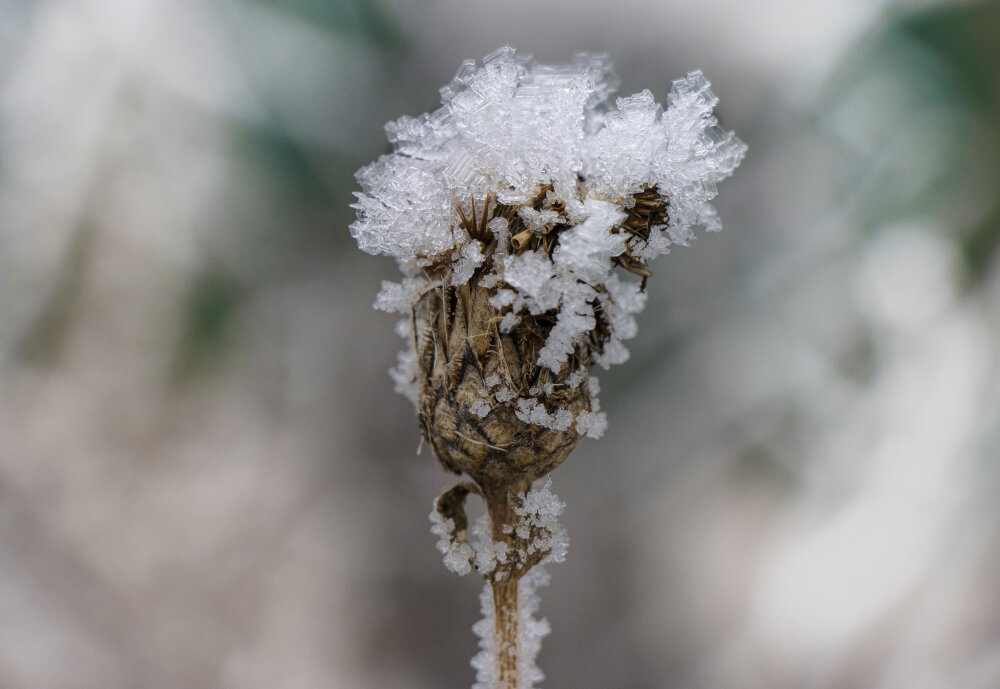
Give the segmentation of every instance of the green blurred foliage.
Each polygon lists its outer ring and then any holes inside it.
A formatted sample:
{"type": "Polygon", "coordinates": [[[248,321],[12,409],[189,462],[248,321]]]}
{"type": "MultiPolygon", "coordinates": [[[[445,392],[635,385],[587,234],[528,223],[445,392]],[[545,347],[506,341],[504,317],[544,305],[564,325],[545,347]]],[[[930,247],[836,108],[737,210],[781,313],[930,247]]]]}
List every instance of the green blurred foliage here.
{"type": "MultiPolygon", "coordinates": [[[[899,28],[914,41],[929,49],[950,67],[950,75],[959,87],[957,94],[963,104],[984,122],[992,126],[992,140],[985,142],[969,142],[975,147],[986,145],[986,156],[980,155],[973,161],[975,174],[985,175],[987,179],[1000,180],[1000,163],[997,156],[1000,121],[1000,80],[996,77],[1000,66],[1000,2],[986,2],[973,5],[935,8],[903,19],[899,28]]],[[[994,196],[990,211],[964,235],[962,243],[962,253],[970,282],[974,284],[981,280],[995,259],[1000,243],[1000,198],[994,196]]]]}
{"type": "Polygon", "coordinates": [[[387,5],[379,0],[252,0],[258,4],[296,16],[303,21],[349,37],[367,41],[387,52],[398,53],[405,49],[405,40],[387,5]]]}
{"type": "Polygon", "coordinates": [[[995,114],[1000,110],[1000,82],[997,78],[997,68],[1000,64],[1000,1],[975,4],[941,6],[903,17],[898,24],[898,30],[914,41],[933,51],[952,69],[951,75],[961,86],[960,94],[965,97],[968,105],[984,115],[995,114]]]}
{"type": "Polygon", "coordinates": [[[246,290],[236,281],[220,269],[209,269],[195,276],[189,286],[182,306],[180,336],[176,352],[173,374],[174,382],[183,382],[190,379],[193,375],[208,372],[221,363],[231,344],[235,314],[246,297],[246,290]]]}
{"type": "Polygon", "coordinates": [[[978,284],[995,262],[1000,242],[1000,194],[994,185],[983,180],[1000,180],[1000,82],[996,77],[1000,64],[1000,2],[993,0],[975,4],[952,4],[899,14],[858,46],[831,79],[822,112],[847,113],[843,127],[859,130],[846,137],[842,178],[845,199],[856,202],[857,224],[863,237],[892,222],[938,218],[959,244],[969,287],[978,284]]]}
{"type": "Polygon", "coordinates": [[[332,149],[312,146],[291,135],[278,124],[256,125],[233,121],[228,128],[235,164],[241,171],[243,182],[242,192],[251,196],[234,200],[232,212],[247,263],[241,271],[248,280],[271,280],[294,269],[302,257],[312,260],[320,257],[332,265],[353,256],[354,243],[347,229],[354,217],[352,192],[356,189],[354,173],[363,163],[355,157],[332,149]]]}
{"type": "MultiPolygon", "coordinates": [[[[215,261],[192,280],[181,307],[181,333],[175,348],[173,378],[179,382],[213,371],[239,342],[235,314],[254,291],[298,268],[303,258],[323,260],[331,265],[352,254],[353,243],[346,228],[353,219],[354,172],[365,162],[329,147],[318,146],[295,135],[285,123],[270,91],[261,85],[254,91],[265,117],[259,121],[229,117],[224,124],[240,179],[229,198],[223,199],[225,223],[238,246],[226,252],[225,261],[215,261]]],[[[387,65],[396,64],[407,44],[386,4],[376,0],[248,0],[252,3],[356,43],[358,48],[371,47],[384,56],[387,65]]],[[[253,73],[252,65],[247,64],[248,75],[253,73]]]]}

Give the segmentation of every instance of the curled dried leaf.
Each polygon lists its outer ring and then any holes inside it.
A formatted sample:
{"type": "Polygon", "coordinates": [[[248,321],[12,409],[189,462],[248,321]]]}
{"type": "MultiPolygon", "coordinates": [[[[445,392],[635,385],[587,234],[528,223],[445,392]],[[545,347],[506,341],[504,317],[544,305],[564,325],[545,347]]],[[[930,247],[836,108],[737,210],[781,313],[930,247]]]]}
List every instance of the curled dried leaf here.
{"type": "Polygon", "coordinates": [[[434,503],[434,508],[443,520],[451,520],[454,526],[449,536],[450,545],[462,544],[467,542],[468,532],[468,520],[465,509],[465,500],[470,493],[481,494],[477,486],[470,482],[463,482],[455,485],[440,494],[434,503]]]}

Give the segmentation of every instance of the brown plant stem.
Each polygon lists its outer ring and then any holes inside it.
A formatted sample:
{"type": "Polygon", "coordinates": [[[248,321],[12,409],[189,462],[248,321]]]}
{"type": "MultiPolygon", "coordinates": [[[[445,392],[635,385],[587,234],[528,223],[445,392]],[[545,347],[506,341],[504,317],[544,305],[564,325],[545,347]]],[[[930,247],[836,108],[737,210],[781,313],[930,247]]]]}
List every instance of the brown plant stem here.
{"type": "MultiPolygon", "coordinates": [[[[518,598],[519,580],[527,571],[527,567],[516,568],[508,562],[508,566],[499,568],[493,577],[488,577],[491,587],[494,612],[494,646],[496,655],[497,689],[519,689],[518,655],[519,647],[519,613],[518,598]]],[[[504,526],[516,524],[517,518],[514,511],[515,499],[520,494],[525,494],[530,487],[530,480],[523,479],[513,481],[506,479],[497,483],[485,482],[481,485],[490,520],[493,541],[505,542],[512,551],[518,546],[516,533],[504,533],[504,526]]]]}
{"type": "Polygon", "coordinates": [[[518,588],[519,578],[511,578],[491,582],[494,610],[494,623],[497,678],[497,689],[518,689],[519,680],[518,665],[518,628],[519,622],[518,599],[518,588]]]}

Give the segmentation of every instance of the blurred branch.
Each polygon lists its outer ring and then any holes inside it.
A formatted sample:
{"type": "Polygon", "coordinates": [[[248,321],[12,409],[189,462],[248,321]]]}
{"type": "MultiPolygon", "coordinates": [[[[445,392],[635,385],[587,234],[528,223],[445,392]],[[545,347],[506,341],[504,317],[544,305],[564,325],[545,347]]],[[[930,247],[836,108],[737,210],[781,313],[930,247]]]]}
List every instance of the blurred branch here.
{"type": "Polygon", "coordinates": [[[54,286],[42,307],[15,348],[15,357],[26,364],[42,367],[50,367],[57,363],[64,349],[79,303],[87,267],[91,258],[97,229],[90,220],[86,219],[78,224],[65,251],[54,286]]]}

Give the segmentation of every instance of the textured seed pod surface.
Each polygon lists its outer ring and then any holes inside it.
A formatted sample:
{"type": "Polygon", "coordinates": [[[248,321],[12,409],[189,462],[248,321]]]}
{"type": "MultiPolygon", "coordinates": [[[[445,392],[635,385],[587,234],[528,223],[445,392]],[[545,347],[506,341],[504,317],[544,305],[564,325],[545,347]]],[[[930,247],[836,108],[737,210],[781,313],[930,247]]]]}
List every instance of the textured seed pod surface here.
{"type": "Polygon", "coordinates": [[[588,379],[580,376],[570,385],[567,371],[557,374],[537,365],[537,355],[543,344],[541,323],[523,323],[503,334],[496,325],[496,310],[488,303],[489,290],[477,286],[470,289],[449,287],[426,293],[415,307],[415,321],[420,324],[416,339],[420,397],[418,412],[425,437],[444,466],[455,473],[465,473],[482,483],[494,483],[506,477],[517,476],[530,482],[554,469],[575,447],[581,435],[573,428],[552,429],[522,420],[513,408],[496,400],[486,380],[499,381],[503,387],[522,398],[529,390],[550,385],[549,405],[574,416],[591,409],[588,379]]]}

